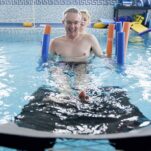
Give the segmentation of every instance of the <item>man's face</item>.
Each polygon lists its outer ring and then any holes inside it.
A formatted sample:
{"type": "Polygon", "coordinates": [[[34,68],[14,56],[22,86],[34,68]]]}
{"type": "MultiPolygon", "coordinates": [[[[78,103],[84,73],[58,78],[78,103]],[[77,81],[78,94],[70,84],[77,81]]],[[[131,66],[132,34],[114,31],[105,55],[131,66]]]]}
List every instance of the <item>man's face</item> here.
{"type": "Polygon", "coordinates": [[[65,13],[64,23],[65,29],[68,36],[72,38],[76,37],[78,35],[81,24],[81,15],[77,13],[67,13],[66,15],[65,13]]]}

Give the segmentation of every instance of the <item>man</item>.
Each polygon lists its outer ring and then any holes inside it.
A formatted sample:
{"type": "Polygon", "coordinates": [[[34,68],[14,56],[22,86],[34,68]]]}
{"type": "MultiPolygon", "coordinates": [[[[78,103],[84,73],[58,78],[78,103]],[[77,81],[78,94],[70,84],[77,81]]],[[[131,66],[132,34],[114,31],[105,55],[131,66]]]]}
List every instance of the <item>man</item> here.
{"type": "MultiPolygon", "coordinates": [[[[68,62],[72,62],[83,63],[87,62],[91,51],[95,53],[97,56],[101,57],[102,53],[99,43],[96,38],[96,37],[90,34],[86,33],[84,33],[84,34],[80,32],[82,17],[80,11],[74,8],[70,8],[64,12],[63,23],[65,28],[66,34],[63,36],[56,38],[51,41],[50,49],[51,53],[59,55],[62,57],[63,61],[68,62]]],[[[82,63],[81,65],[75,67],[74,69],[76,76],[75,82],[77,87],[79,91],[79,99],[82,101],[87,101],[89,97],[85,95],[85,90],[88,88],[87,85],[86,78],[85,68],[82,63]]],[[[70,81],[67,79],[65,80],[64,75],[63,74],[59,74],[60,79],[64,79],[60,81],[70,81]]],[[[66,92],[70,92],[70,88],[68,88],[68,85],[64,82],[65,88],[64,88],[66,92]]],[[[58,79],[54,81],[58,82],[58,79]]]]}
{"type": "Polygon", "coordinates": [[[92,50],[97,56],[101,57],[102,53],[99,43],[96,38],[96,37],[90,34],[84,34],[80,33],[80,29],[82,17],[80,11],[74,8],[70,8],[64,12],[63,23],[65,28],[66,34],[63,36],[53,39],[50,46],[50,51],[54,54],[55,54],[59,55],[63,57],[64,61],[69,62],[86,62],[90,54],[90,50],[92,49],[92,50]]]}

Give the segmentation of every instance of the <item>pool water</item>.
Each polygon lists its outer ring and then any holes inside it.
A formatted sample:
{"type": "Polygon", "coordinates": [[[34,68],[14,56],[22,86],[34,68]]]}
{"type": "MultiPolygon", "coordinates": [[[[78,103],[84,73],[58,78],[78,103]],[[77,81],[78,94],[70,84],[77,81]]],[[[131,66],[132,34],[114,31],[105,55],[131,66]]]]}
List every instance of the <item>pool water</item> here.
{"type": "MultiPolygon", "coordinates": [[[[14,120],[14,117],[20,113],[24,105],[28,103],[31,98],[31,94],[36,91],[35,90],[43,85],[50,85],[50,72],[47,68],[42,71],[37,71],[38,63],[41,53],[41,48],[42,30],[36,31],[33,32],[29,31],[26,33],[23,31],[14,33],[14,30],[9,33],[5,31],[1,31],[4,36],[0,38],[0,107],[0,124],[6,123],[7,121],[14,120]]],[[[141,112],[149,119],[151,119],[151,109],[150,111],[151,102],[151,43],[149,40],[151,37],[151,33],[148,33],[143,36],[139,42],[135,41],[130,42],[128,46],[128,51],[126,57],[125,71],[120,72],[114,61],[114,56],[112,59],[106,58],[101,59],[96,57],[93,61],[93,66],[89,65],[89,70],[93,69],[92,77],[94,82],[92,86],[98,85],[99,86],[118,86],[123,88],[127,93],[131,103],[138,107],[141,112]]],[[[67,140],[62,140],[58,139],[56,144],[54,148],[55,151],[66,150],[100,150],[100,147],[104,151],[114,151],[113,147],[109,145],[108,141],[101,141],[67,140]],[[84,143],[85,145],[81,144],[84,143]]],[[[100,42],[102,48],[105,50],[106,46],[106,30],[95,30],[94,33],[100,42]]],[[[59,35],[61,33],[62,35],[62,29],[57,30],[52,33],[52,38],[59,35]]],[[[136,34],[132,32],[129,38],[136,38],[136,34]]],[[[1,151],[2,150],[10,151],[9,150],[1,147],[1,151]]]]}

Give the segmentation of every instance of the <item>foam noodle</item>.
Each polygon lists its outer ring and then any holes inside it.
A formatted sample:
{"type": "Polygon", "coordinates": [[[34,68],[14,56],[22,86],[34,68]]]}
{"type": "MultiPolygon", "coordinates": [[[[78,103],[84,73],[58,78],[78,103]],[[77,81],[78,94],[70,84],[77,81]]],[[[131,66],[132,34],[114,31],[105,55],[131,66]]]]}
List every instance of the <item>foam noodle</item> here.
{"type": "Polygon", "coordinates": [[[128,43],[129,36],[130,26],[130,22],[124,22],[123,25],[123,32],[125,32],[125,45],[124,49],[126,49],[124,51],[125,55],[126,55],[128,43]]]}
{"type": "Polygon", "coordinates": [[[50,34],[51,32],[51,27],[48,23],[45,27],[44,32],[44,34],[50,34]]]}
{"type": "Polygon", "coordinates": [[[109,24],[108,29],[108,33],[107,42],[107,46],[106,51],[107,57],[111,57],[112,53],[113,39],[114,33],[114,29],[115,25],[113,24],[109,24]]]}
{"type": "Polygon", "coordinates": [[[23,25],[25,27],[32,27],[33,25],[33,23],[31,22],[24,22],[23,25]]]}
{"type": "Polygon", "coordinates": [[[117,64],[122,65],[124,65],[124,48],[125,44],[124,46],[125,40],[124,41],[125,37],[125,33],[123,32],[118,32],[117,35],[117,45],[118,43],[117,48],[117,64]]]}
{"type": "Polygon", "coordinates": [[[46,25],[44,31],[43,39],[42,48],[42,62],[45,63],[47,62],[48,58],[48,54],[49,48],[50,38],[51,26],[50,25],[46,25]]]}
{"type": "Polygon", "coordinates": [[[118,44],[117,39],[117,34],[118,32],[122,32],[122,22],[116,22],[116,28],[115,26],[116,30],[116,43],[115,56],[117,56],[117,48],[118,44]]]}

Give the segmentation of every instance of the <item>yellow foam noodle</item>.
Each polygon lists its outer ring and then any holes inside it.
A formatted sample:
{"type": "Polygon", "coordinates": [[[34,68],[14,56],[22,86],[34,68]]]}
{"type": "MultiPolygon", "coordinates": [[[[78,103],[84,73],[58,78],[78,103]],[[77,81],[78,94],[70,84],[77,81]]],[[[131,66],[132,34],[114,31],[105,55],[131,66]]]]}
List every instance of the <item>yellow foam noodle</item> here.
{"type": "Polygon", "coordinates": [[[25,27],[32,27],[34,25],[30,22],[24,22],[23,25],[25,27]]]}
{"type": "Polygon", "coordinates": [[[148,30],[148,28],[137,22],[132,22],[131,24],[131,28],[135,31],[139,33],[143,32],[147,30],[148,30]]]}
{"type": "Polygon", "coordinates": [[[104,28],[106,25],[105,24],[101,22],[96,22],[98,23],[94,23],[93,28],[104,28]]]}

